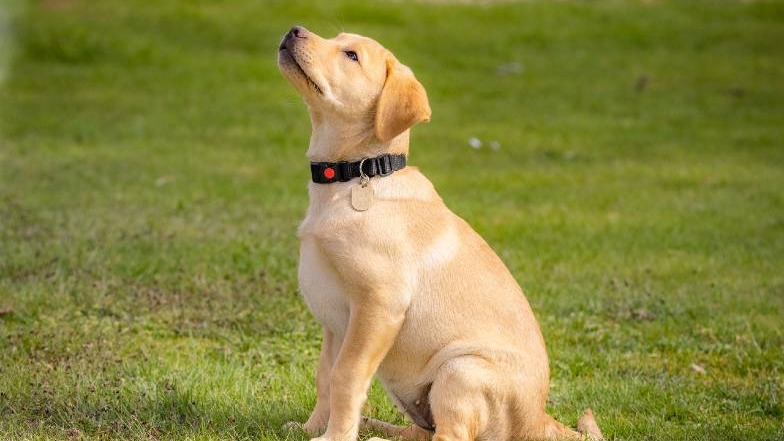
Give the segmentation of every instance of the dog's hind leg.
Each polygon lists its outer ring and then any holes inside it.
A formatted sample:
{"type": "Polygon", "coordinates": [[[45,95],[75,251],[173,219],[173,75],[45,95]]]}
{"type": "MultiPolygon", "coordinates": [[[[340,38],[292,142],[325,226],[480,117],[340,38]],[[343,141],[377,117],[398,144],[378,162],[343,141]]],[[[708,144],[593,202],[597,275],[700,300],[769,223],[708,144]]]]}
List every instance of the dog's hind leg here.
{"type": "Polygon", "coordinates": [[[495,374],[487,362],[478,357],[465,356],[451,359],[443,364],[438,370],[432,385],[429,396],[435,431],[432,441],[474,441],[481,433],[487,439],[500,439],[484,433],[491,416],[491,410],[486,399],[491,392],[492,386],[492,380],[495,374]]]}

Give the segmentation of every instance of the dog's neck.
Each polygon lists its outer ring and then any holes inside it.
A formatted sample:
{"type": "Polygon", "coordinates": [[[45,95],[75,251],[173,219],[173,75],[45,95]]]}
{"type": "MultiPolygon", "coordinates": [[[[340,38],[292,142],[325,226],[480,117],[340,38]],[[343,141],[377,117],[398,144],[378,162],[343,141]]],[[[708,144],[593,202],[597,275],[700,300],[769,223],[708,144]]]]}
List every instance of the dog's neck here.
{"type": "Polygon", "coordinates": [[[307,154],[309,160],[315,162],[326,162],[355,161],[388,153],[395,154],[408,154],[410,130],[406,130],[388,142],[381,142],[375,136],[373,120],[357,122],[335,115],[327,116],[323,113],[311,111],[312,133],[307,154]]]}

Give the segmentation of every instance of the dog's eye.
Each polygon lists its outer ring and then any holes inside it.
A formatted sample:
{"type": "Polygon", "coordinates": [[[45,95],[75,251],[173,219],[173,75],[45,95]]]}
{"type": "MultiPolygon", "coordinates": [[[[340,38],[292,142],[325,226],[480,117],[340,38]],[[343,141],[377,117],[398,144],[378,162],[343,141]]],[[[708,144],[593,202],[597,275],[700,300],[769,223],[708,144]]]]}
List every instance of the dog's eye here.
{"type": "Polygon", "coordinates": [[[358,62],[358,56],[356,52],[352,51],[344,51],[345,55],[350,59],[354,61],[358,62]]]}

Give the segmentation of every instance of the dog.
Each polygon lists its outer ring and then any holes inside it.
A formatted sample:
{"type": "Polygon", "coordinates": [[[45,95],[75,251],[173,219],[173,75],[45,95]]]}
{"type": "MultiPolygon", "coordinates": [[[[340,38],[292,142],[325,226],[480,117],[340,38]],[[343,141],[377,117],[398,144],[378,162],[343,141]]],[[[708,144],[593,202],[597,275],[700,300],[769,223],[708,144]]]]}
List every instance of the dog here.
{"type": "Polygon", "coordinates": [[[430,119],[431,111],[425,89],[410,70],[382,45],[367,37],[345,33],[328,40],[298,25],[287,32],[279,46],[277,62],[281,72],[301,95],[311,118],[312,134],[307,152],[313,181],[309,185],[309,207],[297,233],[300,239],[299,284],[304,301],[323,328],[323,342],[316,377],[317,402],[305,424],[289,423],[317,437],[311,441],[355,441],[362,426],[388,436],[414,440],[444,441],[602,438],[590,408],[580,419],[577,433],[544,412],[549,382],[548,358],[540,328],[522,290],[498,256],[467,223],[447,208],[430,182],[418,169],[405,165],[411,126],[430,119]],[[377,376],[394,403],[414,424],[402,427],[360,416],[373,376],[377,376]]]}

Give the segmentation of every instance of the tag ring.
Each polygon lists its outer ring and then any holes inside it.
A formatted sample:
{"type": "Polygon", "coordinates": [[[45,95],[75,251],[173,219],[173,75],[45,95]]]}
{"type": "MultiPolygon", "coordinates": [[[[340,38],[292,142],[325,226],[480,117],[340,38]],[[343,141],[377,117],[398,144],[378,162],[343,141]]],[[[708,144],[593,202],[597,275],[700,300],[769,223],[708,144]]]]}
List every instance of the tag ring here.
{"type": "Polygon", "coordinates": [[[363,168],[364,162],[369,158],[363,158],[360,162],[359,166],[360,178],[360,183],[363,183],[369,181],[369,177],[364,172],[363,168]]]}

